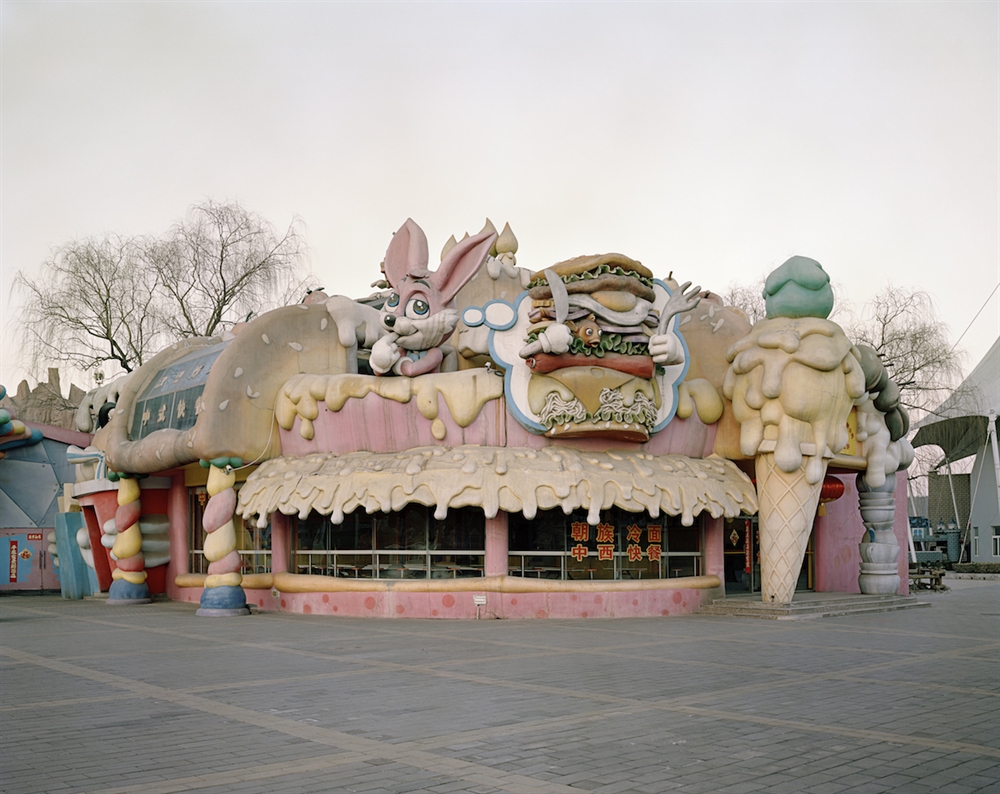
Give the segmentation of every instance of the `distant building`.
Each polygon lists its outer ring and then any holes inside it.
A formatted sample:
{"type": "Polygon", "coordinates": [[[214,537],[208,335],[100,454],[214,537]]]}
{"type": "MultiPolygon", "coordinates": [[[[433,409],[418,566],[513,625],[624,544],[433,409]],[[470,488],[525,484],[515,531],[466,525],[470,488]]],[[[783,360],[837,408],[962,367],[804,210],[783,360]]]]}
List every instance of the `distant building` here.
{"type": "Polygon", "coordinates": [[[936,475],[929,480],[929,517],[932,524],[953,522],[961,528],[962,537],[972,562],[1000,562],[1000,491],[998,487],[998,469],[1000,465],[1000,447],[997,436],[1000,408],[1000,337],[983,359],[949,398],[921,423],[913,442],[913,446],[932,445],[940,447],[944,455],[936,475]],[[949,476],[943,467],[975,455],[971,473],[949,476]],[[958,510],[957,518],[952,496],[952,487],[958,510]]]}

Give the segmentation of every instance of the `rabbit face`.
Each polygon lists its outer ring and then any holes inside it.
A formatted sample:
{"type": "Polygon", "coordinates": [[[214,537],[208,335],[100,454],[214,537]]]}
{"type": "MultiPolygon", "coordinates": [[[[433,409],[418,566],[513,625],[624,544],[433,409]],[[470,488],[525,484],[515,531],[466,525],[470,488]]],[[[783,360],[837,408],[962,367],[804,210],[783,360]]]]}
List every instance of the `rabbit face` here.
{"type": "Polygon", "coordinates": [[[385,310],[381,316],[381,323],[386,329],[397,336],[396,343],[403,349],[415,351],[426,350],[439,345],[451,335],[458,321],[458,314],[455,309],[447,308],[432,312],[430,296],[417,290],[403,298],[397,291],[391,294],[385,305],[385,310]]]}
{"type": "Polygon", "coordinates": [[[437,347],[449,337],[457,324],[458,314],[452,306],[454,296],[474,275],[485,260],[496,237],[496,232],[485,232],[461,241],[444,256],[437,270],[429,272],[427,243],[424,232],[409,218],[394,236],[385,256],[385,274],[393,290],[382,311],[380,320],[384,328],[396,337],[395,342],[400,348],[411,351],[424,351],[437,347]]]}

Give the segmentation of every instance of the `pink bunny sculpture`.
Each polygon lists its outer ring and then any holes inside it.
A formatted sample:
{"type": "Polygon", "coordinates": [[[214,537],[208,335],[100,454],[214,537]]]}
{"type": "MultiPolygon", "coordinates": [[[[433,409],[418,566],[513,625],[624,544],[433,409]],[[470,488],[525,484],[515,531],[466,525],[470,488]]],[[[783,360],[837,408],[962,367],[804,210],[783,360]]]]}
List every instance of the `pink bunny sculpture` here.
{"type": "Polygon", "coordinates": [[[394,236],[387,250],[384,262],[385,276],[393,290],[384,306],[379,320],[388,333],[373,344],[369,364],[378,376],[391,372],[411,377],[439,370],[445,355],[440,346],[451,336],[458,322],[458,314],[453,302],[455,295],[475,274],[486,260],[497,236],[496,232],[487,231],[461,241],[446,254],[435,272],[428,271],[428,247],[425,234],[412,219],[408,219],[394,236]]]}

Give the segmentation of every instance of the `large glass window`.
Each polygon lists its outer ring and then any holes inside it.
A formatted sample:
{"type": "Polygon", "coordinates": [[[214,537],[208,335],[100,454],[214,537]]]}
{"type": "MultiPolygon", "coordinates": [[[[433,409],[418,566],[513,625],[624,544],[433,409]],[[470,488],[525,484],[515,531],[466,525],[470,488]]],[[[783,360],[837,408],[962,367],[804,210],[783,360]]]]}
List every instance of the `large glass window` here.
{"type": "Polygon", "coordinates": [[[340,525],[333,525],[328,517],[312,513],[307,519],[298,519],[295,534],[295,570],[300,573],[363,578],[453,578],[484,575],[485,521],[483,512],[476,508],[451,509],[444,521],[433,518],[433,509],[418,505],[409,505],[400,512],[368,514],[361,510],[348,515],[340,525]]]}
{"type": "Polygon", "coordinates": [[[522,514],[510,514],[509,519],[509,550],[508,571],[510,575],[570,580],[603,579],[642,579],[693,576],[701,573],[702,530],[700,524],[684,528],[679,518],[666,516],[653,519],[647,515],[613,509],[602,513],[600,522],[595,526],[588,524],[586,511],[577,511],[567,516],[560,510],[539,511],[533,520],[525,519],[522,514]]]}
{"type": "Polygon", "coordinates": [[[262,528],[258,528],[254,523],[247,524],[239,517],[234,517],[239,552],[243,563],[243,573],[266,573],[271,572],[271,528],[269,524],[262,528]]]}

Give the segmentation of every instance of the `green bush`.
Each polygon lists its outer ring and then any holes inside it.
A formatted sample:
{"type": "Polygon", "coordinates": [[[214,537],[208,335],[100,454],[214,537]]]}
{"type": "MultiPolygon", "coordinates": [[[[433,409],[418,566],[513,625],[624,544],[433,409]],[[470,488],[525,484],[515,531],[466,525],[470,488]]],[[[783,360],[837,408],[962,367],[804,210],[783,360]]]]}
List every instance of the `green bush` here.
{"type": "Polygon", "coordinates": [[[962,563],[953,565],[956,573],[991,573],[1000,574],[1000,562],[996,563],[992,562],[987,563],[980,562],[962,563]]]}

